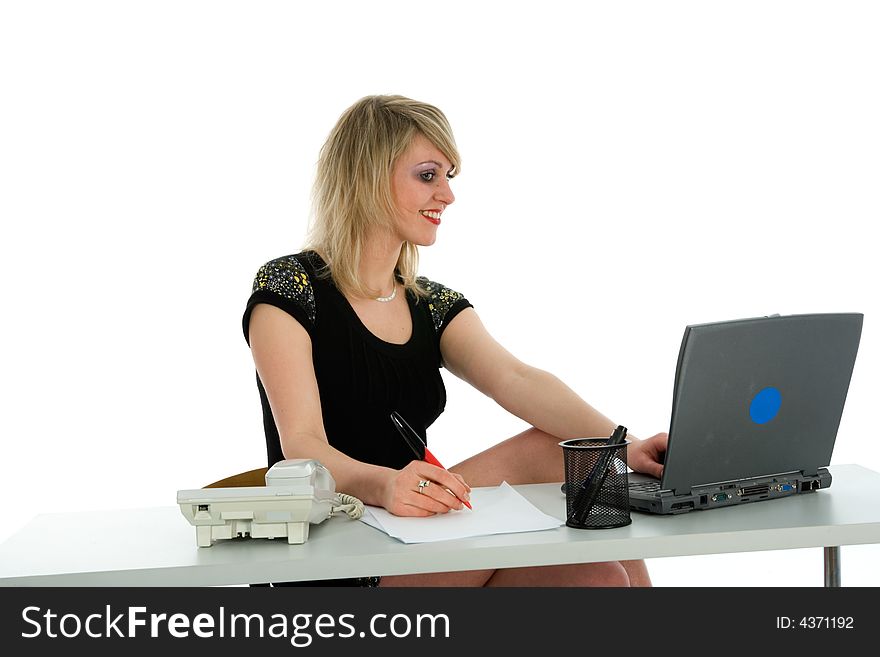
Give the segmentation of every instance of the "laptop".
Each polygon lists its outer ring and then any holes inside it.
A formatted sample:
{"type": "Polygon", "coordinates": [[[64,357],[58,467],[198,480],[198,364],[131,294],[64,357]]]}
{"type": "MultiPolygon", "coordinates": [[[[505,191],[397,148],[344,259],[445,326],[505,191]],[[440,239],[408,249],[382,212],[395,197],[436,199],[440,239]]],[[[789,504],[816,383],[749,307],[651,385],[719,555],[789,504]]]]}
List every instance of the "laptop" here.
{"type": "Polygon", "coordinates": [[[860,340],[863,315],[830,313],[764,317],[691,325],[685,329],[677,364],[667,451],[662,479],[629,472],[630,509],[655,514],[677,514],[799,495],[830,487],[829,465],[848,390],[860,340]]]}

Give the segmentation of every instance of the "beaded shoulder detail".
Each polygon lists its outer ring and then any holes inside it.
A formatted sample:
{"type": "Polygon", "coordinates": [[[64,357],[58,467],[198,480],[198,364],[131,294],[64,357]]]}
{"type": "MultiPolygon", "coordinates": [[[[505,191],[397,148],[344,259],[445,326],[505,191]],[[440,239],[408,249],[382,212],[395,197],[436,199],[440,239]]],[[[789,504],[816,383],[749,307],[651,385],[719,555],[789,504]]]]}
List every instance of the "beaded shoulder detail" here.
{"type": "Polygon", "coordinates": [[[431,313],[435,330],[439,331],[442,326],[447,313],[457,301],[464,298],[464,295],[449,288],[441,284],[430,280],[424,277],[420,277],[416,280],[429,292],[428,303],[428,307],[431,313]]]}
{"type": "Polygon", "coordinates": [[[290,255],[272,260],[261,267],[257,273],[253,283],[252,293],[262,290],[267,290],[296,303],[305,311],[310,321],[314,323],[316,316],[316,307],[314,290],[311,283],[310,278],[304,267],[294,256],[290,255]]]}

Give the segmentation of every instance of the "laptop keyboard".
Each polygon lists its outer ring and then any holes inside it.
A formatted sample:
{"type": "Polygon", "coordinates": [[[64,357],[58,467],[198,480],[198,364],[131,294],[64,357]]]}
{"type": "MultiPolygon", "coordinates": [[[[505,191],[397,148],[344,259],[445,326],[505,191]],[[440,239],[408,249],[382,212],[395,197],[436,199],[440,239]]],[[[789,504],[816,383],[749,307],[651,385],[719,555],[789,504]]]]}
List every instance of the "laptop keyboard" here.
{"type": "Polygon", "coordinates": [[[630,490],[642,493],[658,492],[660,489],[660,481],[643,481],[641,482],[631,482],[629,485],[630,490]]]}

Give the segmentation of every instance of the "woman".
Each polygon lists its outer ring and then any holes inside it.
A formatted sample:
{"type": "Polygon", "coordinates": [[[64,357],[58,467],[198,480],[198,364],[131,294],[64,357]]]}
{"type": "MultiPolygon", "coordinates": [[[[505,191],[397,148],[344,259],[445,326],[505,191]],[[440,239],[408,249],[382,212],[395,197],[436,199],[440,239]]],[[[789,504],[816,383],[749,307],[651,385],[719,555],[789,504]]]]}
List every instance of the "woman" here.
{"type": "MultiPolygon", "coordinates": [[[[370,96],[359,101],[342,115],[321,150],[314,190],[314,218],[307,250],[271,261],[259,269],[242,323],[257,369],[270,464],[284,458],[316,458],[330,470],[340,490],[401,516],[424,516],[461,509],[471,487],[563,481],[561,439],[611,434],[615,426],[554,376],[520,362],[490,336],[465,296],[429,279],[417,277],[418,247],[434,244],[444,211],[455,199],[449,183],[459,168],[459,156],[446,117],[435,107],[399,96],[370,96]],[[447,470],[416,460],[390,420],[390,412],[397,411],[422,435],[444,408],[446,397],[439,367],[445,367],[533,427],[447,470]]],[[[380,585],[441,586],[650,586],[643,561],[490,570],[383,577],[380,585]]],[[[661,433],[641,442],[629,435],[628,462],[634,470],[660,476],[667,435],[661,433]]],[[[356,583],[377,584],[376,577],[356,583]]]]}

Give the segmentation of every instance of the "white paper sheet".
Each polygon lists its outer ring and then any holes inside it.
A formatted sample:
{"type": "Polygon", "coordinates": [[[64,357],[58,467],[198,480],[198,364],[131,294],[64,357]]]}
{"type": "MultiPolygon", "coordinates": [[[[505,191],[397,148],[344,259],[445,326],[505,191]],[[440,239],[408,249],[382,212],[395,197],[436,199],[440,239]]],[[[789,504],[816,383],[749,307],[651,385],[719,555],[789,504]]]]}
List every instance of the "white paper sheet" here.
{"type": "Polygon", "coordinates": [[[536,531],[556,528],[564,524],[563,520],[548,515],[539,510],[504,481],[499,487],[473,488],[471,492],[473,510],[465,509],[428,517],[408,517],[396,516],[381,507],[366,506],[362,521],[405,543],[431,542],[494,534],[536,531]]]}

